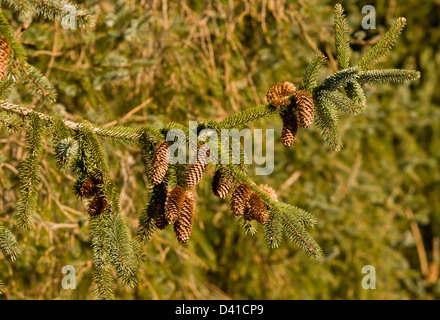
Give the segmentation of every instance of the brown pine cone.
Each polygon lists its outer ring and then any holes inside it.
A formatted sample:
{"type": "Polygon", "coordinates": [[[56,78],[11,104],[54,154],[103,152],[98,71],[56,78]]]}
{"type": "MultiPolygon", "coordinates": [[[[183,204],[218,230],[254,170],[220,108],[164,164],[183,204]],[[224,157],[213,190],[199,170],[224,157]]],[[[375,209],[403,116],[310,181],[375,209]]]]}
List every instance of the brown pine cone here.
{"type": "Polygon", "coordinates": [[[254,192],[250,195],[248,202],[247,200],[247,203],[246,208],[244,214],[244,219],[249,220],[255,220],[260,223],[263,224],[266,222],[269,217],[266,208],[260,195],[254,192]]]}
{"type": "Polygon", "coordinates": [[[295,109],[290,109],[286,110],[280,114],[283,122],[283,128],[281,134],[281,140],[284,146],[287,147],[293,145],[296,139],[298,132],[299,128],[298,119],[295,109]]]}
{"type": "Polygon", "coordinates": [[[287,97],[293,94],[295,94],[294,93],[296,89],[295,85],[287,81],[283,81],[275,84],[271,86],[266,95],[266,98],[269,103],[276,108],[278,108],[282,106],[285,106],[290,104],[290,100],[288,99],[282,99],[283,97],[287,97]]]}
{"type": "Polygon", "coordinates": [[[88,209],[87,211],[90,216],[98,216],[102,214],[107,207],[108,205],[108,203],[106,199],[97,195],[93,198],[93,199],[89,204],[88,209]]]}
{"type": "Polygon", "coordinates": [[[167,195],[166,191],[166,187],[161,187],[163,186],[159,185],[160,189],[157,194],[156,203],[156,227],[161,230],[166,229],[164,228],[168,226],[168,221],[165,216],[165,206],[167,195]]]}
{"type": "Polygon", "coordinates": [[[169,159],[169,146],[166,141],[162,141],[157,144],[154,151],[151,168],[151,178],[152,182],[156,185],[162,182],[168,169],[169,159]]]}
{"type": "Polygon", "coordinates": [[[306,91],[302,90],[297,90],[294,96],[295,102],[299,115],[299,119],[302,127],[306,128],[310,127],[313,122],[315,112],[315,108],[313,98],[311,94],[306,91]]]}
{"type": "Polygon", "coordinates": [[[209,161],[210,150],[208,144],[198,146],[196,151],[197,155],[196,163],[190,164],[186,176],[186,185],[189,187],[195,186],[199,183],[205,172],[209,161]]]}
{"type": "Polygon", "coordinates": [[[166,220],[170,223],[174,223],[178,218],[182,208],[183,203],[185,199],[185,192],[183,188],[179,186],[175,186],[174,188],[170,190],[167,196],[165,204],[165,213],[164,213],[166,220]]]}
{"type": "Polygon", "coordinates": [[[237,217],[243,215],[247,204],[247,202],[251,194],[251,189],[249,185],[245,183],[240,183],[234,190],[231,196],[231,201],[230,199],[231,206],[231,210],[235,217],[237,217]]]}
{"type": "Polygon", "coordinates": [[[212,182],[212,190],[214,194],[215,195],[223,199],[225,199],[229,193],[233,185],[233,180],[231,176],[222,168],[218,168],[215,172],[212,182]]]}
{"type": "Polygon", "coordinates": [[[79,195],[82,197],[86,198],[90,198],[95,195],[98,191],[97,185],[96,185],[98,181],[95,179],[93,175],[90,176],[85,180],[81,187],[79,191],[79,195]]]}
{"type": "Polygon", "coordinates": [[[190,239],[194,222],[196,202],[193,195],[191,191],[187,191],[182,207],[179,217],[174,224],[174,229],[177,239],[181,243],[186,243],[190,239]]]}
{"type": "Polygon", "coordinates": [[[11,49],[10,50],[10,46],[8,42],[4,37],[0,37],[0,81],[3,80],[7,72],[8,67],[8,63],[11,49]]]}

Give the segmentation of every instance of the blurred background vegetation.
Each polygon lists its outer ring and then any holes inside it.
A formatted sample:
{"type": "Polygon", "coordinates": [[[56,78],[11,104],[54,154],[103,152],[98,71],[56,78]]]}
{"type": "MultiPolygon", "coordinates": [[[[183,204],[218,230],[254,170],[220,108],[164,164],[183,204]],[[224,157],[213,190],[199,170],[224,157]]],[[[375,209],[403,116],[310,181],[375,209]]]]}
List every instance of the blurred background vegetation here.
{"type": "MultiPolygon", "coordinates": [[[[159,232],[145,248],[146,258],[139,272],[139,287],[130,290],[120,284],[115,293],[119,299],[440,299],[439,267],[440,263],[440,140],[440,91],[436,90],[440,80],[440,1],[343,1],[352,31],[354,62],[385,32],[394,19],[404,15],[408,23],[395,48],[381,67],[417,69],[422,72],[421,80],[406,84],[366,86],[368,109],[357,117],[341,116],[344,146],[341,152],[331,152],[314,129],[301,130],[294,148],[284,148],[279,140],[281,121],[276,117],[255,123],[252,128],[275,128],[275,170],[270,176],[253,176],[257,182],[272,185],[282,200],[305,209],[318,217],[318,224],[312,234],[325,252],[320,260],[312,260],[286,239],[278,249],[269,249],[260,230],[255,236],[246,236],[229,210],[229,202],[215,197],[210,188],[210,179],[205,177],[197,188],[197,216],[191,241],[185,245],[178,244],[171,227],[159,232]],[[362,7],[368,3],[376,8],[377,29],[362,30],[362,7]],[[375,290],[362,290],[363,265],[374,265],[377,277],[375,290]]],[[[94,29],[65,30],[57,23],[35,18],[21,38],[31,62],[49,78],[58,92],[57,104],[45,111],[61,114],[70,119],[85,119],[105,125],[121,124],[139,127],[146,122],[158,126],[167,122],[213,118],[217,120],[265,101],[265,93],[273,83],[284,80],[299,84],[305,68],[316,52],[322,51],[329,57],[328,74],[335,71],[332,9],[335,1],[234,0],[180,1],[159,0],[121,1],[77,1],[81,6],[94,12],[97,20],[94,29]]],[[[13,216],[19,191],[17,169],[24,156],[24,131],[11,135],[2,129],[0,133],[0,220],[17,235],[24,251],[16,262],[0,258],[0,278],[8,285],[0,299],[94,299],[91,284],[91,252],[83,203],[72,194],[74,178],[57,171],[50,145],[46,146],[36,227],[28,232],[15,227],[13,216]],[[77,271],[77,290],[62,290],[63,265],[74,265],[77,271]]],[[[126,221],[135,235],[140,213],[148,201],[147,186],[139,151],[135,148],[104,144],[113,176],[121,193],[120,199],[126,221]]],[[[39,103],[30,94],[18,88],[14,94],[16,102],[39,103]]],[[[29,18],[5,10],[15,30],[29,18]]]]}

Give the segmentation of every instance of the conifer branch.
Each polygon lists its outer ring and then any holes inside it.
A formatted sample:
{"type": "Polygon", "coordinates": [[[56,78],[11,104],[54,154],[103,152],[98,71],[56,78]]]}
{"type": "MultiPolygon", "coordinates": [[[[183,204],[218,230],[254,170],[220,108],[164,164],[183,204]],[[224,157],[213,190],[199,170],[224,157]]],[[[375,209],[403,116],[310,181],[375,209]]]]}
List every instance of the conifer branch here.
{"type": "Polygon", "coordinates": [[[358,78],[361,71],[358,67],[352,67],[352,68],[341,70],[326,78],[318,88],[317,90],[336,90],[340,88],[348,82],[355,80],[358,78]]]}
{"type": "Polygon", "coordinates": [[[323,90],[319,92],[320,99],[325,99],[325,101],[335,109],[339,110],[346,113],[358,114],[362,110],[362,106],[357,105],[355,102],[346,95],[338,91],[333,91],[323,90]]]}
{"type": "Polygon", "coordinates": [[[335,39],[336,55],[340,71],[341,70],[346,69],[350,67],[350,58],[351,54],[350,45],[350,36],[348,24],[344,12],[344,10],[341,4],[336,4],[334,10],[335,39]]]}
{"type": "MultiPolygon", "coordinates": [[[[313,123],[324,140],[332,150],[338,151],[343,147],[338,126],[338,110],[356,115],[366,107],[366,99],[361,84],[394,83],[420,78],[420,72],[411,70],[386,69],[382,70],[370,70],[373,65],[381,60],[391,49],[405,24],[405,18],[398,19],[384,36],[359,62],[357,66],[350,67],[350,35],[343,7],[337,4],[334,9],[336,54],[340,70],[318,83],[320,72],[327,59],[322,53],[315,56],[306,69],[298,91],[293,84],[287,82],[289,90],[274,90],[265,96],[276,99],[265,104],[247,109],[217,122],[212,120],[201,121],[194,130],[188,126],[175,122],[168,123],[159,129],[148,125],[138,128],[119,126],[105,127],[85,121],[75,122],[39,111],[33,106],[20,106],[5,100],[11,87],[21,78],[32,94],[42,96],[44,103],[49,104],[55,101],[56,93],[49,81],[35,68],[26,62],[26,56],[20,44],[15,38],[8,22],[0,11],[0,32],[10,45],[13,55],[9,62],[14,61],[14,68],[9,68],[4,79],[0,83],[0,123],[13,131],[27,126],[26,140],[28,153],[20,171],[20,182],[21,194],[17,208],[18,225],[25,228],[30,226],[36,209],[39,178],[39,162],[43,145],[43,135],[45,128],[51,133],[57,164],[62,169],[69,169],[78,177],[72,189],[85,201],[89,215],[89,228],[94,265],[93,274],[94,290],[98,297],[104,299],[114,299],[113,266],[119,279],[130,287],[137,285],[137,275],[138,263],[142,261],[142,253],[138,242],[143,243],[150,241],[157,229],[164,229],[170,222],[179,223],[181,228],[174,226],[180,242],[185,242],[190,236],[194,214],[192,197],[190,187],[198,183],[205,173],[207,164],[198,162],[192,167],[182,164],[169,164],[167,153],[169,146],[166,140],[168,133],[173,130],[181,130],[186,137],[197,136],[204,129],[213,129],[221,138],[221,130],[236,128],[267,117],[280,114],[283,120],[283,128],[309,128],[313,123]],[[110,176],[110,170],[101,144],[101,140],[140,146],[146,174],[152,183],[149,202],[140,215],[136,243],[133,239],[119,209],[119,195],[110,176]],[[177,206],[170,206],[168,201],[175,193],[177,206]],[[185,211],[184,221],[178,219],[181,210],[185,211]],[[164,152],[155,154],[156,146],[164,152]],[[155,175],[156,179],[152,179],[152,173],[156,169],[155,175]],[[168,209],[172,207],[172,212],[164,212],[168,209]],[[177,190],[170,196],[170,190],[177,190]]],[[[310,256],[317,257],[322,254],[322,250],[307,230],[317,224],[316,218],[309,212],[278,200],[270,187],[257,185],[246,173],[244,146],[240,145],[240,155],[232,154],[231,148],[226,150],[218,140],[220,154],[226,154],[230,160],[229,164],[216,166],[216,172],[212,184],[214,194],[222,198],[226,197],[233,186],[238,184],[231,197],[231,209],[246,233],[252,235],[257,231],[258,224],[262,224],[265,240],[271,248],[278,247],[284,235],[310,256]]],[[[21,12],[31,12],[53,20],[63,18],[63,7],[71,3],[64,0],[24,0],[20,1],[0,0],[21,12]]],[[[19,247],[13,235],[0,224],[0,250],[14,259],[19,253],[19,247]]],[[[88,13],[75,7],[75,16],[79,24],[87,25],[90,21],[88,13]]],[[[195,147],[189,143],[187,138],[185,148],[195,147]]]]}
{"type": "Polygon", "coordinates": [[[329,104],[328,100],[324,99],[326,98],[318,92],[314,97],[316,113],[315,125],[325,142],[329,145],[332,150],[336,151],[340,151],[342,147],[342,142],[339,134],[338,127],[338,115],[335,110],[329,104]]]}
{"type": "Polygon", "coordinates": [[[348,98],[351,99],[359,112],[363,111],[367,106],[366,102],[366,98],[363,89],[358,80],[354,80],[349,82],[348,82],[345,87],[345,92],[348,98]]]}
{"type": "Polygon", "coordinates": [[[301,84],[300,82],[299,88],[300,90],[304,90],[311,93],[314,88],[318,86],[317,85],[319,74],[322,68],[325,64],[327,59],[322,53],[318,53],[315,57],[310,63],[306,69],[301,84]]]}
{"type": "Polygon", "coordinates": [[[415,70],[393,69],[383,69],[379,70],[369,70],[364,72],[359,76],[358,81],[361,84],[367,84],[388,83],[399,83],[404,81],[408,81],[417,80],[420,78],[420,72],[415,70]]]}
{"type": "MultiPolygon", "coordinates": [[[[223,129],[228,129],[238,127],[249,123],[267,116],[273,115],[278,113],[285,108],[281,108],[275,109],[269,102],[268,104],[257,106],[243,111],[239,113],[226,118],[219,123],[219,127],[223,129]]],[[[290,100],[293,97],[289,97],[290,100]]]]}
{"type": "Polygon", "coordinates": [[[4,255],[5,256],[9,256],[13,261],[17,259],[17,258],[21,253],[21,249],[15,237],[11,231],[5,227],[1,221],[0,222],[0,249],[4,255]]]}
{"type": "Polygon", "coordinates": [[[37,207],[38,187],[40,180],[39,174],[40,172],[40,157],[43,147],[43,134],[44,130],[43,123],[37,114],[31,113],[28,119],[28,128],[26,136],[27,148],[28,155],[21,165],[20,170],[20,188],[21,194],[18,203],[16,212],[17,220],[19,227],[26,229],[30,227],[37,207]]]}
{"type": "Polygon", "coordinates": [[[373,46],[357,64],[360,67],[364,70],[368,70],[383,59],[389,52],[392,48],[396,42],[406,24],[406,18],[400,17],[393,23],[391,27],[379,41],[376,45],[373,46]]]}
{"type": "Polygon", "coordinates": [[[73,15],[77,24],[83,27],[92,27],[94,23],[93,15],[89,11],[80,9],[78,5],[66,0],[22,0],[18,1],[6,0],[0,0],[0,4],[6,4],[14,10],[16,11],[36,14],[50,20],[60,20],[68,14],[73,15]]]}

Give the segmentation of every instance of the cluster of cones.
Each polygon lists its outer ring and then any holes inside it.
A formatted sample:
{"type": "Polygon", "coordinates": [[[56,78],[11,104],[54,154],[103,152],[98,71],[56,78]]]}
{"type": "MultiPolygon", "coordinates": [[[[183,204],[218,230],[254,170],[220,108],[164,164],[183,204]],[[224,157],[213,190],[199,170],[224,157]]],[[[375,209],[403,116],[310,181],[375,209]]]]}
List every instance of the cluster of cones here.
{"type": "Polygon", "coordinates": [[[91,199],[91,201],[89,202],[87,211],[90,216],[98,216],[102,214],[108,206],[108,202],[103,196],[99,195],[98,185],[102,183],[102,181],[94,175],[92,173],[82,184],[79,190],[79,194],[82,198],[91,199]]]}
{"type": "MultiPolygon", "coordinates": [[[[151,180],[159,192],[156,193],[156,226],[160,229],[164,229],[168,224],[173,224],[177,240],[181,243],[185,243],[190,239],[194,222],[196,202],[193,193],[188,189],[186,190],[178,185],[175,186],[169,190],[161,185],[168,169],[169,149],[167,142],[163,141],[156,145],[152,159],[151,168],[151,180]]],[[[265,205],[261,196],[257,193],[252,191],[249,185],[244,182],[236,186],[231,196],[231,210],[236,217],[242,216],[247,220],[255,220],[263,225],[268,220],[269,216],[265,205]]],[[[196,163],[190,165],[186,172],[185,183],[188,188],[196,185],[200,180],[206,171],[209,157],[209,149],[205,149],[206,144],[197,148],[198,155],[196,163]]],[[[234,187],[234,180],[224,167],[219,165],[216,170],[212,180],[212,190],[215,196],[225,199],[234,187]]],[[[270,187],[266,185],[259,186],[274,199],[276,200],[276,196],[274,190],[270,187]]]]}
{"type": "Polygon", "coordinates": [[[283,129],[281,135],[281,140],[284,146],[288,147],[294,144],[300,127],[309,128],[313,122],[315,112],[315,108],[312,95],[306,91],[302,90],[296,90],[295,85],[287,81],[283,81],[275,84],[269,89],[266,95],[266,99],[273,107],[278,108],[288,106],[287,108],[280,113],[283,123],[283,129]],[[289,98],[293,94],[293,105],[289,98]]]}
{"type": "MultiPolygon", "coordinates": [[[[169,224],[173,224],[174,229],[177,239],[181,243],[185,243],[190,239],[194,222],[196,202],[195,198],[191,190],[186,190],[177,184],[176,186],[169,190],[163,190],[159,196],[156,217],[156,225],[159,229],[163,229],[169,224]]],[[[167,142],[163,141],[157,144],[154,151],[151,168],[151,181],[156,186],[162,183],[168,170],[169,156],[169,146],[167,142]]],[[[209,148],[205,145],[197,147],[198,154],[196,163],[190,165],[186,171],[185,184],[188,188],[195,186],[202,178],[206,170],[209,160],[209,148]]]]}
{"type": "Polygon", "coordinates": [[[156,217],[156,225],[159,229],[163,229],[170,224],[172,224],[176,235],[177,240],[181,243],[185,243],[190,239],[192,232],[194,222],[196,202],[193,193],[189,190],[185,190],[181,187],[177,185],[160,197],[157,208],[156,217]]]}
{"type": "MultiPolygon", "coordinates": [[[[231,210],[236,217],[242,216],[246,220],[255,220],[259,223],[264,224],[268,220],[269,216],[265,205],[261,196],[257,193],[252,191],[250,187],[247,183],[240,183],[234,190],[231,196],[231,210]]],[[[266,192],[275,200],[277,199],[275,193],[273,189],[267,185],[260,185],[261,188],[266,192]]]]}

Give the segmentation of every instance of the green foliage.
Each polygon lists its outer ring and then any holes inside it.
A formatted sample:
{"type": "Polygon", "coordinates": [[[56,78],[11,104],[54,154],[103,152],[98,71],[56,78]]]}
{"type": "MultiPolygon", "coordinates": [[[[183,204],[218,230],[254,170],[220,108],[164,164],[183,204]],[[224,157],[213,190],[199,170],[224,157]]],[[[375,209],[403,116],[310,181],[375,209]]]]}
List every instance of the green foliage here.
{"type": "Polygon", "coordinates": [[[72,14],[75,18],[76,23],[81,26],[93,26],[93,20],[90,12],[79,8],[78,6],[70,1],[64,0],[22,0],[18,1],[8,0],[1,0],[0,5],[5,3],[16,11],[27,14],[38,15],[50,20],[57,20],[61,21],[64,16],[72,14]]]}
{"type": "MultiPolygon", "coordinates": [[[[438,167],[438,125],[436,82],[438,34],[421,16],[430,13],[430,6],[413,2],[413,11],[399,5],[386,16],[406,15],[412,29],[385,62],[387,68],[398,67],[422,69],[424,76],[421,82],[400,86],[365,86],[365,92],[357,81],[369,71],[362,68],[356,81],[350,81],[324,98],[316,107],[315,127],[326,136],[333,129],[348,147],[339,154],[331,153],[319,143],[313,130],[301,130],[297,145],[291,150],[276,144],[275,173],[262,179],[247,173],[252,180],[271,184],[277,191],[283,212],[287,201],[314,213],[314,219],[300,218],[301,212],[292,209],[288,217],[296,222],[297,230],[307,230],[324,250],[318,261],[310,259],[294,246],[280,245],[284,236],[308,249],[284,219],[271,207],[269,221],[252,238],[240,231],[240,223],[229,214],[227,201],[220,201],[212,196],[208,179],[203,179],[197,188],[197,218],[192,241],[184,246],[177,245],[171,230],[156,231],[145,248],[149,258],[139,268],[137,290],[114,286],[115,270],[108,253],[95,254],[104,243],[106,231],[115,234],[114,222],[84,215],[84,203],[70,196],[72,177],[65,179],[45,164],[41,169],[51,188],[44,183],[40,189],[38,228],[15,233],[25,252],[13,265],[6,262],[15,275],[16,289],[9,282],[5,298],[93,298],[88,281],[93,277],[96,296],[102,298],[188,299],[225,298],[263,299],[296,298],[388,298],[438,297],[438,284],[430,284],[420,274],[418,253],[404,213],[407,208],[414,210],[416,222],[421,229],[430,263],[434,254],[433,239],[438,236],[438,182],[435,174],[438,167]],[[65,261],[71,262],[81,270],[77,289],[70,292],[60,289],[58,272],[65,261]],[[367,292],[360,287],[360,270],[364,264],[375,264],[381,268],[377,281],[381,290],[367,292]],[[348,118],[349,114],[338,115],[350,99],[355,106],[366,106],[366,96],[370,107],[361,117],[348,118]],[[28,287],[30,281],[48,283],[38,291],[28,287]],[[93,268],[88,265],[90,244],[93,250],[93,268]],[[318,229],[309,229],[318,220],[318,229]],[[62,224],[74,224],[71,230],[62,224]],[[42,258],[44,251],[52,253],[42,258]]],[[[50,77],[54,83],[74,140],[82,144],[81,122],[75,122],[80,116],[94,122],[89,128],[102,141],[116,141],[125,147],[102,144],[124,217],[133,234],[140,227],[139,214],[152,196],[139,145],[147,158],[155,141],[162,141],[167,127],[181,128],[187,119],[214,118],[220,122],[243,111],[248,115],[235,117],[226,127],[245,125],[271,125],[279,133],[279,119],[261,102],[269,85],[280,80],[302,81],[310,57],[316,54],[313,44],[331,57],[331,7],[315,0],[298,7],[290,2],[273,8],[269,3],[244,1],[229,7],[230,2],[214,0],[212,6],[203,3],[169,2],[165,9],[160,2],[148,3],[143,7],[122,1],[102,1],[97,8],[97,27],[93,32],[60,31],[56,51],[64,54],[55,57],[50,77]],[[261,106],[250,112],[249,105],[261,106]],[[152,126],[143,131],[146,122],[152,126]]],[[[26,50],[39,70],[47,70],[49,60],[41,51],[50,49],[54,34],[52,24],[34,20],[31,28],[23,34],[26,50]]],[[[380,23],[377,30],[355,30],[362,17],[358,4],[348,3],[353,34],[353,61],[360,61],[366,48],[385,32],[380,23]]],[[[3,202],[0,218],[8,219],[17,186],[14,172],[2,165],[0,197],[3,202]]],[[[15,146],[22,131],[4,133],[0,156],[1,162],[16,166],[21,157],[15,146]]],[[[76,154],[73,173],[79,183],[90,170],[86,165],[95,163],[92,149],[88,148],[83,159],[76,154]]],[[[12,99],[17,106],[32,104],[24,86],[17,85],[2,97],[12,99]]],[[[307,90],[315,95],[323,70],[314,66],[309,71],[307,90]]],[[[14,108],[15,114],[5,110],[6,103],[1,102],[7,115],[23,120],[30,108],[14,108]]],[[[385,21],[386,2],[376,2],[379,21],[385,21]]],[[[333,61],[320,54],[323,67],[333,61]]],[[[7,279],[9,273],[0,268],[0,278],[7,279]]],[[[132,241],[133,255],[138,257],[139,250],[132,241]]],[[[56,157],[47,157],[49,164],[56,165],[56,157]]],[[[85,1],[83,7],[91,7],[95,2],[85,1]]],[[[391,75],[380,78],[393,83],[391,75]]],[[[49,119],[40,115],[47,125],[49,119]]]]}
{"type": "Polygon", "coordinates": [[[392,48],[396,42],[401,32],[406,24],[406,19],[402,17],[396,20],[391,27],[379,41],[377,44],[372,47],[358,63],[359,66],[364,69],[369,69],[382,60],[389,52],[392,48]]]}
{"type": "Polygon", "coordinates": [[[326,60],[326,58],[322,53],[318,53],[315,57],[310,63],[307,67],[305,71],[304,76],[301,83],[300,82],[299,89],[301,89],[310,92],[318,85],[318,79],[322,68],[325,64],[326,60]]]}
{"type": "Polygon", "coordinates": [[[348,69],[350,65],[351,54],[350,43],[350,36],[349,27],[344,13],[344,9],[341,4],[336,4],[334,8],[334,16],[335,36],[335,40],[336,56],[340,70],[348,69]]]}
{"type": "Polygon", "coordinates": [[[17,258],[21,253],[21,249],[15,237],[11,231],[5,227],[4,226],[2,222],[0,220],[0,249],[4,255],[5,256],[9,256],[11,260],[16,260],[17,258]]]}
{"type": "Polygon", "coordinates": [[[341,138],[339,132],[339,118],[336,109],[330,105],[330,100],[325,98],[326,91],[322,91],[315,94],[314,96],[316,115],[314,122],[317,129],[326,143],[327,143],[332,150],[336,151],[340,151],[342,148],[342,143],[341,138]]]}
{"type": "Polygon", "coordinates": [[[43,136],[44,130],[43,123],[37,114],[31,113],[27,123],[27,130],[26,139],[28,155],[21,165],[20,170],[20,187],[21,195],[17,207],[16,215],[17,223],[20,228],[30,228],[33,222],[33,219],[37,209],[40,177],[40,157],[43,147],[43,136]]]}
{"type": "Polygon", "coordinates": [[[359,77],[358,82],[361,84],[366,84],[387,83],[399,83],[405,81],[412,80],[416,80],[420,78],[420,72],[413,70],[389,69],[385,69],[381,70],[369,70],[362,73],[359,77]]]}

